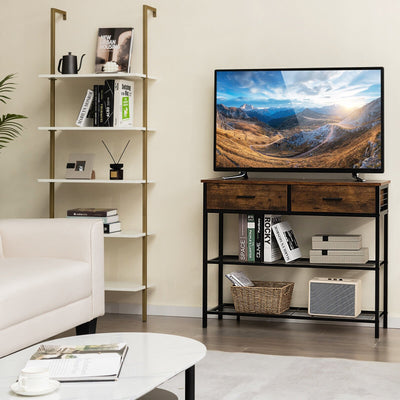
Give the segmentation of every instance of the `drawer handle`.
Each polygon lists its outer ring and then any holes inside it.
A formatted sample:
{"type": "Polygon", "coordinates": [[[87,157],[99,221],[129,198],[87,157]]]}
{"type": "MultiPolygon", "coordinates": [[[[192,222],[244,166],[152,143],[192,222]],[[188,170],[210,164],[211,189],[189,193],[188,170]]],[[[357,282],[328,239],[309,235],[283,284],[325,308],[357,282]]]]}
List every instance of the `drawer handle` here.
{"type": "Polygon", "coordinates": [[[236,197],[239,199],[255,199],[255,196],[253,195],[237,195],[236,197]]]}
{"type": "Polygon", "coordinates": [[[340,197],[324,197],[323,200],[326,201],[341,201],[344,199],[340,197]]]}

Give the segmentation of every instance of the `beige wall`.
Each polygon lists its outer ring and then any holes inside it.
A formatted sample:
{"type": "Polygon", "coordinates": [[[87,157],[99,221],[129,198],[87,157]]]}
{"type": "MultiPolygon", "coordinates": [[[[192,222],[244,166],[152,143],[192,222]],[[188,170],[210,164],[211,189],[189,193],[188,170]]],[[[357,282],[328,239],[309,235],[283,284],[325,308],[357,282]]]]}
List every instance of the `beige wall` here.
{"type": "MultiPolygon", "coordinates": [[[[400,3],[395,0],[338,0],[334,2],[315,0],[200,0],[159,0],[149,3],[158,8],[158,18],[149,20],[150,44],[150,73],[159,79],[151,85],[149,119],[156,132],[150,134],[149,178],[157,182],[149,188],[149,230],[157,234],[149,240],[149,282],[154,286],[148,295],[151,307],[182,307],[197,308],[201,306],[202,198],[200,179],[219,175],[212,171],[213,105],[213,70],[217,68],[364,66],[385,66],[385,116],[386,172],[377,178],[392,180],[390,191],[390,282],[389,309],[391,318],[400,317],[400,297],[398,290],[400,254],[397,250],[399,207],[398,147],[399,72],[400,3]]],[[[36,182],[37,177],[48,177],[48,134],[38,132],[37,126],[48,125],[48,82],[37,75],[49,72],[49,34],[50,6],[68,11],[68,19],[57,24],[57,60],[69,51],[76,55],[86,54],[81,72],[93,72],[97,27],[131,25],[135,27],[134,69],[141,72],[142,4],[135,0],[112,2],[101,0],[39,1],[3,0],[0,21],[2,44],[1,75],[18,72],[18,88],[11,103],[1,110],[23,113],[28,116],[23,135],[0,154],[0,217],[46,217],[48,208],[48,186],[36,182]]],[[[105,134],[80,132],[57,135],[57,170],[62,174],[67,155],[78,150],[96,153],[95,171],[98,177],[107,177],[109,158],[99,139],[108,142],[114,152],[119,153],[129,138],[134,138],[124,157],[126,178],[140,177],[140,135],[112,133],[105,134]]],[[[56,216],[64,216],[67,208],[82,206],[118,206],[125,227],[140,227],[140,188],[94,185],[60,185],[56,191],[56,216]]],[[[364,219],[291,217],[304,254],[309,251],[311,234],[320,232],[343,233],[362,233],[365,242],[373,253],[372,223],[364,219]]],[[[140,277],[140,241],[107,239],[107,277],[123,278],[140,277]]],[[[57,82],[58,124],[73,124],[87,87],[78,83],[57,82]]],[[[252,269],[253,277],[296,280],[294,304],[306,305],[306,280],[327,271],[274,270],[268,277],[262,269],[252,269]]],[[[347,273],[346,277],[361,276],[364,280],[363,307],[373,307],[372,274],[347,273]]],[[[139,304],[141,295],[108,293],[106,301],[116,304],[139,304]]],[[[226,222],[231,231],[227,236],[227,248],[236,251],[236,221],[233,216],[226,222]]],[[[141,123],[141,106],[136,102],[137,124],[141,123]]],[[[139,96],[142,88],[138,83],[137,89],[139,96]]]]}

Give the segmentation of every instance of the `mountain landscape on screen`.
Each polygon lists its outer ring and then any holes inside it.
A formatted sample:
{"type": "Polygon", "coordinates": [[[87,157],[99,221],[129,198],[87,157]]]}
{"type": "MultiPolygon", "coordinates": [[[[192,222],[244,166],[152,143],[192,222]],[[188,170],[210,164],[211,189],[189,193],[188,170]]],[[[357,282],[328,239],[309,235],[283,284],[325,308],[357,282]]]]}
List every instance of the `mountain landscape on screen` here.
{"type": "Polygon", "coordinates": [[[381,79],[379,70],[289,70],[285,71],[269,70],[240,70],[236,71],[216,71],[216,121],[215,154],[216,168],[227,169],[290,168],[323,169],[364,169],[375,170],[381,167],[381,79]]]}

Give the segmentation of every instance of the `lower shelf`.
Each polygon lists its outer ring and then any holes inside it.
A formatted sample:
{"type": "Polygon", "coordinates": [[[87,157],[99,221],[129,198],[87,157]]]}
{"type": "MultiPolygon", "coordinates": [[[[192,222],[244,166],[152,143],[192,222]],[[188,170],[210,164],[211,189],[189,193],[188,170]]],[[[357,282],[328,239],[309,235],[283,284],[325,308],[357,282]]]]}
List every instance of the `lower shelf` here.
{"type": "Polygon", "coordinates": [[[106,281],[105,284],[105,290],[108,291],[113,291],[134,292],[138,292],[143,290],[147,288],[143,285],[137,283],[129,282],[110,281],[106,281]]]}
{"type": "MultiPolygon", "coordinates": [[[[224,303],[223,305],[212,308],[207,311],[207,314],[221,315],[242,316],[260,317],[277,318],[300,319],[316,320],[333,321],[342,321],[366,323],[375,323],[375,311],[362,311],[360,315],[357,318],[345,317],[313,316],[309,315],[306,308],[296,307],[292,307],[287,311],[277,315],[275,314],[266,314],[244,313],[239,313],[235,311],[233,304],[229,303],[224,303]]],[[[380,312],[379,317],[383,317],[383,312],[380,312]]]]}

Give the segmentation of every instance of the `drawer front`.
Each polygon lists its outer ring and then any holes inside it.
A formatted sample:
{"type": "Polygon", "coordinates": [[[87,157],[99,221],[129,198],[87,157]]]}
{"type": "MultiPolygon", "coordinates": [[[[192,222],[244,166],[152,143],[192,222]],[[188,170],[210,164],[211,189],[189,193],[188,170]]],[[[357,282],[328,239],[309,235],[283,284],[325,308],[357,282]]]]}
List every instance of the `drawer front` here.
{"type": "Polygon", "coordinates": [[[326,186],[300,185],[293,185],[291,193],[291,211],[296,212],[349,213],[375,213],[375,187],[369,187],[343,186],[338,185],[326,186]]]}
{"type": "Polygon", "coordinates": [[[231,183],[227,184],[213,183],[207,184],[207,209],[226,210],[253,210],[276,211],[287,211],[287,185],[283,184],[273,185],[275,184],[239,184],[231,183]]]}

